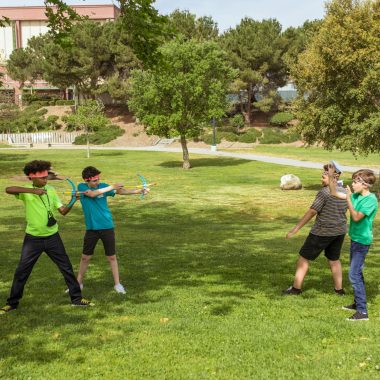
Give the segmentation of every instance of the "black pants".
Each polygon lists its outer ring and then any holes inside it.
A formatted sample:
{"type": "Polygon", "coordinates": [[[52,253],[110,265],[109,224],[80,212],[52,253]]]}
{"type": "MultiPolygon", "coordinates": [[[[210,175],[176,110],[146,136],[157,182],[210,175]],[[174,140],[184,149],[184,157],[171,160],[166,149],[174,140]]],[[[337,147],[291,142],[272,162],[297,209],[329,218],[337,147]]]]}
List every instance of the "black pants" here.
{"type": "Polygon", "coordinates": [[[21,298],[22,298],[25,285],[30,275],[35,264],[42,253],[45,252],[55,264],[56,264],[63,275],[68,288],[72,303],[80,301],[82,297],[80,287],[75,277],[71,263],[67,255],[59,233],[46,237],[38,237],[26,234],[24,240],[20,260],[15,272],[10,295],[7,301],[7,304],[13,307],[17,307],[21,298]]]}

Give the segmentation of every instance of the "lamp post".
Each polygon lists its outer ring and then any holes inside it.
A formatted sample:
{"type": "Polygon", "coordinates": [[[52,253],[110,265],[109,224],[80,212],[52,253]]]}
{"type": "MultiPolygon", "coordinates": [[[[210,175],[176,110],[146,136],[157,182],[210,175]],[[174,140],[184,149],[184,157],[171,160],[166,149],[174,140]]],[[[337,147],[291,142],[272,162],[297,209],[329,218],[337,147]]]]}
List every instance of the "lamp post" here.
{"type": "Polygon", "coordinates": [[[216,122],[215,117],[212,118],[213,132],[213,136],[212,140],[211,151],[215,152],[216,150],[217,152],[216,139],[216,122]]]}

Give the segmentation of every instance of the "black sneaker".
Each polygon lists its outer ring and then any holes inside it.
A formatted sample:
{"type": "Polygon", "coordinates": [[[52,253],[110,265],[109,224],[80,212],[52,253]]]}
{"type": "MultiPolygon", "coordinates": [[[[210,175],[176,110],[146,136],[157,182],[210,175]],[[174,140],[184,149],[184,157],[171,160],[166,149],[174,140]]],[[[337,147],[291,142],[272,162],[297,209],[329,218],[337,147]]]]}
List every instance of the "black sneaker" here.
{"type": "Polygon", "coordinates": [[[349,310],[351,311],[356,310],[356,305],[354,302],[353,304],[345,306],[342,306],[342,309],[345,310],[349,310]]]}
{"type": "Polygon", "coordinates": [[[352,321],[365,321],[369,320],[368,315],[368,314],[357,311],[356,313],[349,318],[348,318],[345,320],[352,321]]]}
{"type": "Polygon", "coordinates": [[[84,298],[83,298],[78,302],[72,303],[72,306],[79,307],[85,307],[94,306],[94,303],[91,301],[84,298]]]}
{"type": "Polygon", "coordinates": [[[0,309],[0,315],[3,315],[11,311],[16,310],[16,307],[10,306],[11,305],[6,305],[0,309]]]}
{"type": "Polygon", "coordinates": [[[292,286],[282,292],[283,295],[299,295],[303,292],[301,291],[303,290],[295,288],[292,286]]]}
{"type": "Polygon", "coordinates": [[[339,295],[337,296],[342,296],[346,295],[346,293],[344,289],[343,288],[338,290],[334,288],[335,294],[339,295]]]}

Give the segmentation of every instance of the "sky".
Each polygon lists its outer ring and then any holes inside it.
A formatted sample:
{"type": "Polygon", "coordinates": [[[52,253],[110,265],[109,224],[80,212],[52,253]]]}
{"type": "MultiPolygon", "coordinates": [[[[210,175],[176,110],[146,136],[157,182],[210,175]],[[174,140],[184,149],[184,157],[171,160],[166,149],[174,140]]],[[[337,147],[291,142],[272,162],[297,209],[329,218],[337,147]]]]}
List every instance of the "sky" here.
{"type": "MultiPolygon", "coordinates": [[[[188,10],[198,16],[211,16],[217,24],[221,32],[237,25],[243,17],[249,17],[258,20],[273,18],[277,19],[281,24],[284,30],[291,26],[297,27],[301,25],[307,20],[311,20],[323,18],[325,0],[156,0],[154,7],[158,9],[160,14],[169,14],[175,9],[188,10]]],[[[0,0],[0,6],[44,5],[44,0],[0,0]]],[[[79,4],[109,4],[113,2],[117,5],[117,1],[113,0],[67,0],[66,3],[70,5],[79,4]]]]}

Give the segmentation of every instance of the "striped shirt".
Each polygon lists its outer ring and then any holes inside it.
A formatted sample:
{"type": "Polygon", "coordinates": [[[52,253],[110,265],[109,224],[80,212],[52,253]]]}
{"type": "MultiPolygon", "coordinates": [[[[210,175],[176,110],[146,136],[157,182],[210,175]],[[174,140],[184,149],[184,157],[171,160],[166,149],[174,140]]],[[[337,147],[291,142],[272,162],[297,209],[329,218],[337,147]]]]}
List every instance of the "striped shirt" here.
{"type": "MultiPolygon", "coordinates": [[[[346,200],[342,200],[332,196],[330,194],[328,186],[324,187],[318,192],[314,201],[310,208],[317,211],[316,221],[310,231],[313,234],[319,236],[336,236],[345,234],[347,231],[347,225],[346,212],[348,207],[346,200]]],[[[336,189],[340,192],[346,193],[346,191],[343,187],[339,187],[336,189]]]]}

